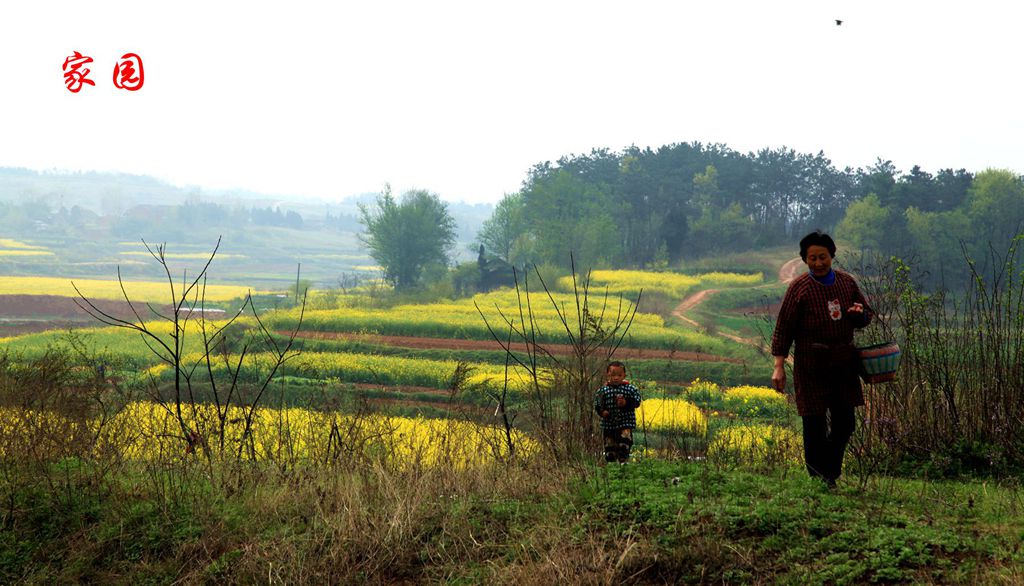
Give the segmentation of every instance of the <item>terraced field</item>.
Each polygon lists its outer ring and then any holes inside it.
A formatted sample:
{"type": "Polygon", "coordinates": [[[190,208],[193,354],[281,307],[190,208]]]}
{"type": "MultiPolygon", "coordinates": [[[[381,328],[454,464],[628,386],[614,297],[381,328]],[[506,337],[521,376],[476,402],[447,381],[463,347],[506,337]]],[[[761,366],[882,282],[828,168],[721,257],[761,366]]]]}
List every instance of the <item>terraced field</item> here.
{"type": "MultiPolygon", "coordinates": [[[[527,333],[555,360],[570,356],[573,349],[562,320],[574,321],[581,310],[575,296],[564,291],[525,298],[508,289],[450,302],[377,308],[367,307],[357,298],[340,298],[336,308],[306,311],[300,328],[297,309],[266,311],[263,318],[280,342],[295,332],[297,357],[281,370],[272,392],[279,403],[304,406],[343,397],[406,414],[440,415],[456,408],[480,414],[493,409],[492,396],[506,386],[506,363],[509,357],[491,332],[507,332],[510,326],[527,333]],[[533,319],[519,309],[521,300],[533,311],[533,319]]],[[[627,361],[632,379],[649,393],[667,397],[680,395],[697,379],[716,381],[724,387],[761,384],[769,378],[768,363],[754,348],[689,325],[682,319],[669,322],[630,303],[627,289],[641,284],[663,296],[708,289],[740,291],[765,286],[761,275],[641,273],[633,271],[597,271],[592,277],[586,314],[607,328],[628,323],[628,330],[610,358],[627,361]]],[[[142,386],[147,379],[165,387],[174,378],[136,334],[124,330],[88,327],[89,319],[68,296],[36,295],[0,295],[0,310],[4,316],[32,316],[19,323],[11,320],[2,326],[2,347],[30,358],[67,339],[67,328],[74,329],[76,343],[102,359],[106,375],[142,386]]],[[[240,363],[239,380],[257,380],[268,356],[251,350],[244,356],[228,352],[212,368],[222,374],[240,363]]],[[[198,366],[202,361],[195,318],[183,337],[186,361],[198,366]]],[[[531,385],[513,359],[507,375],[509,388],[520,393],[531,385]]],[[[128,319],[133,314],[123,300],[99,299],[101,309],[128,319]]],[[[245,336],[256,332],[255,322],[243,319],[234,326],[245,336]]],[[[527,346],[519,339],[510,345],[513,356],[525,359],[527,346]]],[[[208,322],[211,332],[222,326],[220,322],[208,322]]],[[[157,325],[165,337],[171,331],[164,325],[157,325]]],[[[153,307],[167,316],[169,306],[153,307]]]]}

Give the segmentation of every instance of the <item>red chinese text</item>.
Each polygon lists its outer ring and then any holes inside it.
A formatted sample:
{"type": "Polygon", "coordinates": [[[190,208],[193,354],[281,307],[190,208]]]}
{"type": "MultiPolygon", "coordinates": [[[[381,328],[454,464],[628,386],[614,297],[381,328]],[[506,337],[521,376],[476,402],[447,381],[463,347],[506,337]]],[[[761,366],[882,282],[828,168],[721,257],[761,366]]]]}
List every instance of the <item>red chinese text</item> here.
{"type": "Polygon", "coordinates": [[[67,57],[63,65],[65,83],[68,90],[73,93],[78,93],[82,88],[84,84],[95,86],[95,83],[87,78],[91,70],[83,66],[94,61],[92,57],[84,56],[76,50],[73,55],[67,57]]]}
{"type": "Polygon", "coordinates": [[[142,60],[136,53],[125,53],[115,65],[113,73],[113,83],[118,89],[122,89],[130,91],[137,91],[144,85],[144,72],[142,60]]]}

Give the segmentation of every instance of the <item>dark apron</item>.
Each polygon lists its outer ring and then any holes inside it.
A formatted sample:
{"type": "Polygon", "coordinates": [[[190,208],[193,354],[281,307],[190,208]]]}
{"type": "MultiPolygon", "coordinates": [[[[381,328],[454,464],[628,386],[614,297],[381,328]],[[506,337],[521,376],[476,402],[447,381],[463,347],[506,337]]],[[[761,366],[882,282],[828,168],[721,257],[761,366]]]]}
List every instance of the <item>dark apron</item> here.
{"type": "Polygon", "coordinates": [[[823,380],[832,380],[837,381],[856,376],[859,371],[859,356],[856,348],[852,343],[846,344],[836,344],[832,345],[820,343],[810,343],[810,349],[812,369],[815,375],[823,380]]]}

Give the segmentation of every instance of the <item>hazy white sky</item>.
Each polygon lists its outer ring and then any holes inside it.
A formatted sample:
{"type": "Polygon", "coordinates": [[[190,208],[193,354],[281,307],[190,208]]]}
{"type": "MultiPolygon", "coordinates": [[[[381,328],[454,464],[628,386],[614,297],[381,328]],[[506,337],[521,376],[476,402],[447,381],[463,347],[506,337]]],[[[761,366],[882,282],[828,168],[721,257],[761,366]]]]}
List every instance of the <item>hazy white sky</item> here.
{"type": "Polygon", "coordinates": [[[518,1],[202,2],[17,2],[0,7],[0,166],[117,171],[154,175],[178,184],[333,198],[380,190],[386,181],[398,192],[414,187],[432,190],[449,200],[492,202],[518,189],[532,164],[597,147],[656,146],[674,142],[722,142],[742,152],[785,145],[806,153],[822,150],[839,166],[868,166],[878,157],[890,159],[902,170],[1001,167],[1024,173],[1023,37],[1024,3],[1007,1],[830,0],[518,1]],[[138,93],[114,89],[112,67],[126,51],[141,55],[146,83],[138,93]],[[65,87],[61,65],[75,50],[92,57],[92,85],[73,95],[65,87]]]}

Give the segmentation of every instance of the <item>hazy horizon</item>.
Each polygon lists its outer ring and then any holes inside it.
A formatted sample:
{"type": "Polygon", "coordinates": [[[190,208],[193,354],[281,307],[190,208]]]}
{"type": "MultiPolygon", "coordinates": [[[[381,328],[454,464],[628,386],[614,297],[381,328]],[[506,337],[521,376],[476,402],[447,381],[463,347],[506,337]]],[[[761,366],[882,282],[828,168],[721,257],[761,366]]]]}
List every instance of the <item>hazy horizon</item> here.
{"type": "Polygon", "coordinates": [[[91,170],[154,176],[174,185],[334,200],[379,191],[389,182],[396,194],[415,188],[431,190],[447,201],[490,204],[519,189],[532,165],[601,148],[652,147],[684,142],[721,143],[741,153],[784,146],[805,153],[824,152],[838,168],[870,166],[879,157],[906,171],[916,164],[927,170],[1003,168],[1022,171],[1024,120],[1016,101],[1017,28],[1024,6],[985,0],[966,5],[907,2],[798,1],[779,6],[744,0],[722,3],[649,1],[628,6],[609,2],[525,2],[503,7],[467,2],[416,3],[398,0],[379,4],[180,3],[165,5],[112,2],[83,9],[72,2],[6,5],[0,13],[0,47],[12,58],[2,80],[6,106],[0,113],[0,164],[33,169],[91,170]],[[125,52],[136,52],[145,63],[145,86],[135,93],[115,89],[109,73],[125,52]],[[62,62],[76,50],[91,57],[93,85],[73,94],[63,85],[62,62]]]}

